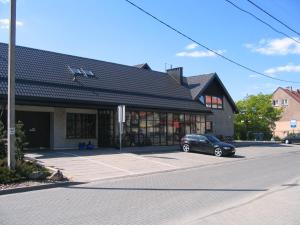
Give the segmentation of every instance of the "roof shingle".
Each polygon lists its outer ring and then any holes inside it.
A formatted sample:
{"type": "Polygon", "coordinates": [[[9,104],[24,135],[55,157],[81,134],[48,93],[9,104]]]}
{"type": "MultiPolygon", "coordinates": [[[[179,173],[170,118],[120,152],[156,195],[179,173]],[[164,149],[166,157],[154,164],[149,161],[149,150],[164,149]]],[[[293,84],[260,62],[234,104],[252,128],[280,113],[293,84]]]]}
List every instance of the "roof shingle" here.
{"type": "MultiPolygon", "coordinates": [[[[189,89],[180,85],[171,78],[168,74],[156,71],[140,69],[133,66],[129,66],[97,60],[40,50],[18,46],[16,48],[16,98],[21,97],[34,97],[44,99],[73,101],[88,101],[97,104],[123,104],[144,107],[197,111],[210,111],[207,108],[192,99],[189,89]],[[73,76],[69,71],[68,66],[76,68],[80,68],[92,71],[95,77],[87,77],[81,76],[77,77],[77,82],[73,82],[73,76]]],[[[7,44],[0,43],[0,95],[4,96],[7,95],[7,44]]]]}

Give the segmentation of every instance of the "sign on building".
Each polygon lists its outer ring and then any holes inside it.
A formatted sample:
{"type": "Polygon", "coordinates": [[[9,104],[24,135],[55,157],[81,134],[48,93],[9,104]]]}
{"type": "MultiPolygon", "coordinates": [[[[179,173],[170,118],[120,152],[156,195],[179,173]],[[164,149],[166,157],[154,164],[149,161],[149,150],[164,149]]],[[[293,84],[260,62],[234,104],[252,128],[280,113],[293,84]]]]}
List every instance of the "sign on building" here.
{"type": "Polygon", "coordinates": [[[292,128],[296,128],[297,126],[297,120],[293,119],[290,121],[290,127],[292,128]]]}

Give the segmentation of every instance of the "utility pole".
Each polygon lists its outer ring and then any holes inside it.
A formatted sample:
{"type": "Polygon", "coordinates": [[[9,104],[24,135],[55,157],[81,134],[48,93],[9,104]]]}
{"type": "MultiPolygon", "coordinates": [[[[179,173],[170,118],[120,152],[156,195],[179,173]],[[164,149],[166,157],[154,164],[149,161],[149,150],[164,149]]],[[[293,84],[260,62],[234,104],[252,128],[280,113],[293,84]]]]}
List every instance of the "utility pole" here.
{"type": "Polygon", "coordinates": [[[8,117],[7,123],[8,133],[7,131],[8,142],[7,146],[8,150],[7,157],[8,169],[15,169],[15,113],[15,50],[16,28],[16,0],[10,0],[10,20],[9,35],[8,58],[8,105],[7,114],[8,112],[7,119],[8,117]]]}

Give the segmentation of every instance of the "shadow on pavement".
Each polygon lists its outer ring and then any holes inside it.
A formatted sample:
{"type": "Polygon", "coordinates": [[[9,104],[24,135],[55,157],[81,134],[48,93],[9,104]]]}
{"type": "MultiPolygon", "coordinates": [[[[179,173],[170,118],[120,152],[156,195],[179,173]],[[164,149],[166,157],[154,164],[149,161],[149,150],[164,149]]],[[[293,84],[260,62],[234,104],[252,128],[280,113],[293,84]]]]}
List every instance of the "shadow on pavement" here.
{"type": "Polygon", "coordinates": [[[139,155],[148,154],[146,155],[155,154],[161,154],[166,153],[179,152],[180,151],[178,147],[176,146],[158,146],[156,147],[136,147],[124,148],[120,151],[119,149],[113,148],[109,148],[89,150],[79,150],[75,149],[71,150],[34,150],[30,151],[28,150],[23,153],[28,154],[35,154],[34,158],[39,159],[57,158],[70,157],[83,157],[87,156],[106,155],[117,155],[126,154],[130,153],[139,155]]]}

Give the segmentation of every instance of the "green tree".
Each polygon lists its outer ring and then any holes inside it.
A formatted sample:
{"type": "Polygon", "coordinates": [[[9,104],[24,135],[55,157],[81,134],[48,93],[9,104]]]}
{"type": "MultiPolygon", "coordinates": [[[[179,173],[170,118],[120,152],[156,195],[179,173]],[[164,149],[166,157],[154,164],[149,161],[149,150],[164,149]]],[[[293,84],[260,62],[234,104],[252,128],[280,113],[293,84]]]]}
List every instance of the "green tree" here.
{"type": "MultiPolygon", "coordinates": [[[[26,137],[24,129],[24,124],[20,121],[19,120],[16,124],[16,134],[15,141],[16,153],[15,151],[16,160],[23,160],[24,156],[23,151],[27,144],[26,137]]],[[[4,126],[1,120],[0,121],[0,158],[5,158],[7,154],[6,146],[6,142],[7,134],[4,126]]]]}
{"type": "Polygon", "coordinates": [[[281,116],[282,110],[272,106],[271,95],[257,94],[259,95],[249,95],[244,99],[237,102],[236,104],[240,112],[235,117],[234,123],[235,127],[235,138],[240,140],[253,139],[253,133],[263,133],[263,138],[268,141],[272,136],[275,126],[275,122],[279,120],[281,116]]]}
{"type": "Polygon", "coordinates": [[[15,142],[16,150],[16,159],[19,160],[23,160],[24,156],[23,149],[24,151],[24,146],[25,148],[28,144],[26,140],[26,134],[25,136],[24,126],[23,122],[19,121],[16,124],[16,138],[15,142]]]}

